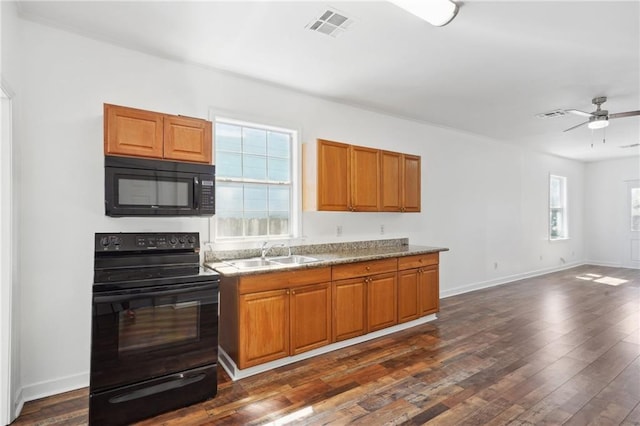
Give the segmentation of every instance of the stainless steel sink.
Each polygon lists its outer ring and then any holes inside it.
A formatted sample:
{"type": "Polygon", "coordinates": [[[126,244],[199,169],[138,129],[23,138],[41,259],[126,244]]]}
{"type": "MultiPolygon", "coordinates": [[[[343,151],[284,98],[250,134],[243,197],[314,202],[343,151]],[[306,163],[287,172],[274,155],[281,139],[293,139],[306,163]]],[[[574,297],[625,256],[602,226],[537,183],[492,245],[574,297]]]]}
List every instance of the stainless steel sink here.
{"type": "Polygon", "coordinates": [[[283,264],[303,264],[315,262],[319,261],[319,259],[307,256],[297,255],[292,255],[290,256],[286,256],[271,258],[267,260],[274,263],[283,264]]]}
{"type": "Polygon", "coordinates": [[[285,265],[300,265],[319,261],[319,259],[307,256],[297,255],[292,255],[290,256],[284,256],[268,258],[260,258],[242,259],[226,261],[226,263],[239,269],[261,268],[266,267],[275,267],[285,265]]]}
{"type": "Polygon", "coordinates": [[[251,268],[263,267],[268,266],[273,266],[273,264],[266,259],[258,258],[254,259],[243,259],[225,262],[233,266],[240,269],[251,268]]]}

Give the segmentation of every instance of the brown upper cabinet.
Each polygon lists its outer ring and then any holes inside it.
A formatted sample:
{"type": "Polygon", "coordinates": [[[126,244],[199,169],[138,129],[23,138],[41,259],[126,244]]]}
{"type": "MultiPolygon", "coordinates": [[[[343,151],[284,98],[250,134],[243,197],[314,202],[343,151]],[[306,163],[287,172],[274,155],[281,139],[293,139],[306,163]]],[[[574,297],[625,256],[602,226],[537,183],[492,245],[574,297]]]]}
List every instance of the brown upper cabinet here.
{"type": "Polygon", "coordinates": [[[318,140],[318,210],[339,211],[379,211],[379,151],[374,149],[350,145],[338,142],[323,140],[318,140]]]}
{"type": "Polygon", "coordinates": [[[417,156],[346,144],[344,143],[317,139],[317,163],[312,162],[309,158],[305,158],[304,168],[311,169],[317,164],[317,180],[314,185],[307,182],[316,178],[309,171],[305,171],[305,197],[311,197],[315,189],[318,203],[314,206],[305,200],[305,209],[316,209],[320,211],[391,212],[419,212],[421,208],[420,193],[420,168],[421,158],[417,156]]]}
{"type": "Polygon", "coordinates": [[[381,211],[396,212],[420,212],[421,208],[421,201],[420,194],[421,190],[420,181],[421,174],[420,169],[421,158],[418,156],[386,151],[381,151],[380,157],[381,159],[381,170],[380,197],[381,211]]]}
{"type": "Polygon", "coordinates": [[[108,104],[104,104],[104,155],[120,155],[212,164],[212,123],[206,120],[188,117],[170,115],[155,112],[108,104]]]}

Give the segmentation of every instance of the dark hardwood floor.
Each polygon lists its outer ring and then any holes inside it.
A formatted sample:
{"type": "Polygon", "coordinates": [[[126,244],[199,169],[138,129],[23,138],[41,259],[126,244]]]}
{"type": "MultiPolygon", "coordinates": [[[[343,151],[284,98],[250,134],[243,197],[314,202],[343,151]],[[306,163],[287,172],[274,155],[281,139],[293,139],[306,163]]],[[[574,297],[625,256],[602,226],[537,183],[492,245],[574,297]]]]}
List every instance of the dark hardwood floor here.
{"type": "MultiPolygon", "coordinates": [[[[260,425],[289,416],[302,416],[288,424],[321,425],[361,424],[522,425],[555,424],[582,425],[640,425],[640,270],[583,266],[441,300],[440,317],[434,322],[235,382],[230,381],[220,368],[218,396],[214,399],[144,421],[138,425],[260,425]]],[[[87,420],[88,390],[83,389],[27,403],[14,425],[64,425],[85,424],[87,420]]]]}

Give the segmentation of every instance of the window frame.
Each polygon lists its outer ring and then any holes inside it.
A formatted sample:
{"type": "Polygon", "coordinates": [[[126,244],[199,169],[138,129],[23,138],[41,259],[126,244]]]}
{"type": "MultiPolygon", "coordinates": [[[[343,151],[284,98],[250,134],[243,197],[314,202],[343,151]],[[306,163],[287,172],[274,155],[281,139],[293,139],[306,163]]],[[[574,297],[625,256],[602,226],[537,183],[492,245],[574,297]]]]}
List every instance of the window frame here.
{"type": "MultiPolygon", "coordinates": [[[[301,217],[302,213],[301,190],[301,150],[299,144],[301,132],[298,126],[286,125],[279,124],[276,120],[260,118],[256,119],[245,119],[246,114],[232,114],[215,112],[211,110],[210,117],[214,130],[212,139],[214,164],[216,160],[216,125],[220,123],[240,126],[275,132],[288,133],[291,138],[290,165],[290,184],[289,219],[290,223],[288,235],[260,235],[256,236],[246,235],[230,237],[217,235],[217,214],[210,218],[209,225],[210,242],[215,243],[230,244],[248,242],[286,240],[297,238],[301,235],[301,217]],[[268,122],[277,124],[263,124],[268,122]]],[[[216,189],[219,182],[234,182],[242,185],[246,184],[250,185],[255,183],[268,185],[267,181],[248,179],[219,179],[216,172],[216,189]]]]}
{"type": "Polygon", "coordinates": [[[560,241],[569,239],[568,201],[568,180],[566,176],[564,176],[553,174],[549,174],[548,187],[548,237],[550,241],[560,241]],[[561,211],[561,232],[556,236],[553,235],[553,215],[554,211],[561,211]],[[560,195],[559,206],[553,206],[553,191],[552,186],[554,181],[560,182],[560,195]]]}

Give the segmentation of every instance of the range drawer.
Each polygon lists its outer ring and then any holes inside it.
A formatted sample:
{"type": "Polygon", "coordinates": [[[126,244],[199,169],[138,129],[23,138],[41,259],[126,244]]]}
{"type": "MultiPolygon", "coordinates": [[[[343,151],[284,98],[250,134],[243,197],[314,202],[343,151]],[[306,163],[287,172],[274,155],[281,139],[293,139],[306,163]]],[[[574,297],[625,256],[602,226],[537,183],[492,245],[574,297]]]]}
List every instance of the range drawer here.
{"type": "Polygon", "coordinates": [[[418,268],[426,266],[434,265],[438,265],[439,261],[439,253],[437,252],[435,253],[431,253],[411,256],[401,257],[398,260],[398,270],[404,270],[418,268]]]}
{"type": "Polygon", "coordinates": [[[332,271],[332,280],[336,280],[352,278],[397,271],[397,258],[391,258],[389,259],[377,260],[353,263],[349,264],[333,266],[332,271]]]}

